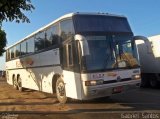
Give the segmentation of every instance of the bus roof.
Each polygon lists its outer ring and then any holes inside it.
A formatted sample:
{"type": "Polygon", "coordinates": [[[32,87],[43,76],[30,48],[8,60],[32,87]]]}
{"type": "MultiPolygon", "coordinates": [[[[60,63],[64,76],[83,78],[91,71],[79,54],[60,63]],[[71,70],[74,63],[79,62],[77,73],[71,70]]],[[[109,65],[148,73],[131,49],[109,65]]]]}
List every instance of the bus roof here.
{"type": "Polygon", "coordinates": [[[60,17],[48,24],[35,31],[29,35],[22,39],[10,46],[6,48],[6,50],[12,47],[17,44],[22,42],[23,41],[24,41],[37,33],[47,28],[57,22],[66,18],[69,18],[75,15],[101,15],[106,16],[121,17],[126,17],[122,15],[111,14],[107,13],[103,13],[97,12],[98,13],[94,12],[93,13],[81,12],[74,12],[76,13],[72,13],[66,14],[60,17]]]}

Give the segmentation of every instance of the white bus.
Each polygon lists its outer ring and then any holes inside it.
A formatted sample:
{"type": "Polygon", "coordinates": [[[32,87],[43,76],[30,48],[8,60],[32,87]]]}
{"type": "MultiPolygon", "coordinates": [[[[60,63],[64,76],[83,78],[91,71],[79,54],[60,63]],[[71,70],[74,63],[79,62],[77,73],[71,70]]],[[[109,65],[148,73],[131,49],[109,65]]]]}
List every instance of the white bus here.
{"type": "Polygon", "coordinates": [[[139,86],[141,80],[140,73],[139,59],[136,46],[134,40],[133,34],[129,25],[126,17],[117,15],[100,13],[73,13],[62,16],[58,19],[34,32],[28,36],[11,46],[6,49],[6,74],[7,82],[12,85],[16,89],[21,91],[26,88],[40,91],[50,93],[56,93],[58,99],[60,103],[66,103],[67,99],[70,98],[81,100],[85,100],[109,96],[113,94],[124,92],[139,86]]]}

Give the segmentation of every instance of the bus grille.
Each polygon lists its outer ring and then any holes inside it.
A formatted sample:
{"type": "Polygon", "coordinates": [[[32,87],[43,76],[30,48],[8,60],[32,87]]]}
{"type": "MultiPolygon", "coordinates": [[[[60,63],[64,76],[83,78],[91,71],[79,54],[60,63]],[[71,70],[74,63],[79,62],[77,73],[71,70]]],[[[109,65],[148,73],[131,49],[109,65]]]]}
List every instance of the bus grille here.
{"type": "Polygon", "coordinates": [[[119,82],[128,81],[133,80],[130,78],[125,78],[123,79],[119,80],[121,81],[114,80],[104,81],[103,84],[106,84],[119,82]]]}

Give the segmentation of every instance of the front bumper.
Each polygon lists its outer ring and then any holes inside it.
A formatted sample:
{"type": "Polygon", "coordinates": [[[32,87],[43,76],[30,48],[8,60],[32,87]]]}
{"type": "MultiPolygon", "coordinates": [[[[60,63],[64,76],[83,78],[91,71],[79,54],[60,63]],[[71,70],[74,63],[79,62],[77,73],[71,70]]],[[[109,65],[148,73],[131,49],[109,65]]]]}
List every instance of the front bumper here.
{"type": "Polygon", "coordinates": [[[116,93],[118,93],[127,92],[127,91],[139,88],[141,80],[131,80],[133,81],[120,82],[109,84],[105,84],[98,86],[85,86],[84,91],[82,95],[82,100],[87,100],[97,98],[103,97],[110,96],[116,93]],[[117,87],[121,87],[123,88],[122,91],[118,92],[114,92],[114,89],[117,87]]]}

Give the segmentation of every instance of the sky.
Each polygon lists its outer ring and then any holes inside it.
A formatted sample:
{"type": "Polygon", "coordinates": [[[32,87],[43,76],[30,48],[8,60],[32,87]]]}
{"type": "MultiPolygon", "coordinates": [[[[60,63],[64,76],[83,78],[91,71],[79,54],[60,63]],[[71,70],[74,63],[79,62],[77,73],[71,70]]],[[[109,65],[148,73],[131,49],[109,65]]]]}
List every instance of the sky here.
{"type": "MultiPolygon", "coordinates": [[[[96,12],[109,13],[114,14],[123,15],[127,17],[132,30],[135,36],[136,35],[140,35],[147,36],[147,37],[160,34],[160,0],[31,0],[35,8],[36,9],[31,12],[25,12],[26,16],[30,19],[31,23],[18,23],[20,24],[13,22],[3,22],[2,27],[5,31],[7,34],[7,46],[9,46],[22,39],[33,32],[40,28],[44,26],[63,15],[68,13],[75,12],[96,12]]],[[[1,56],[3,57],[0,57],[0,70],[5,68],[5,56],[1,56]]]]}

